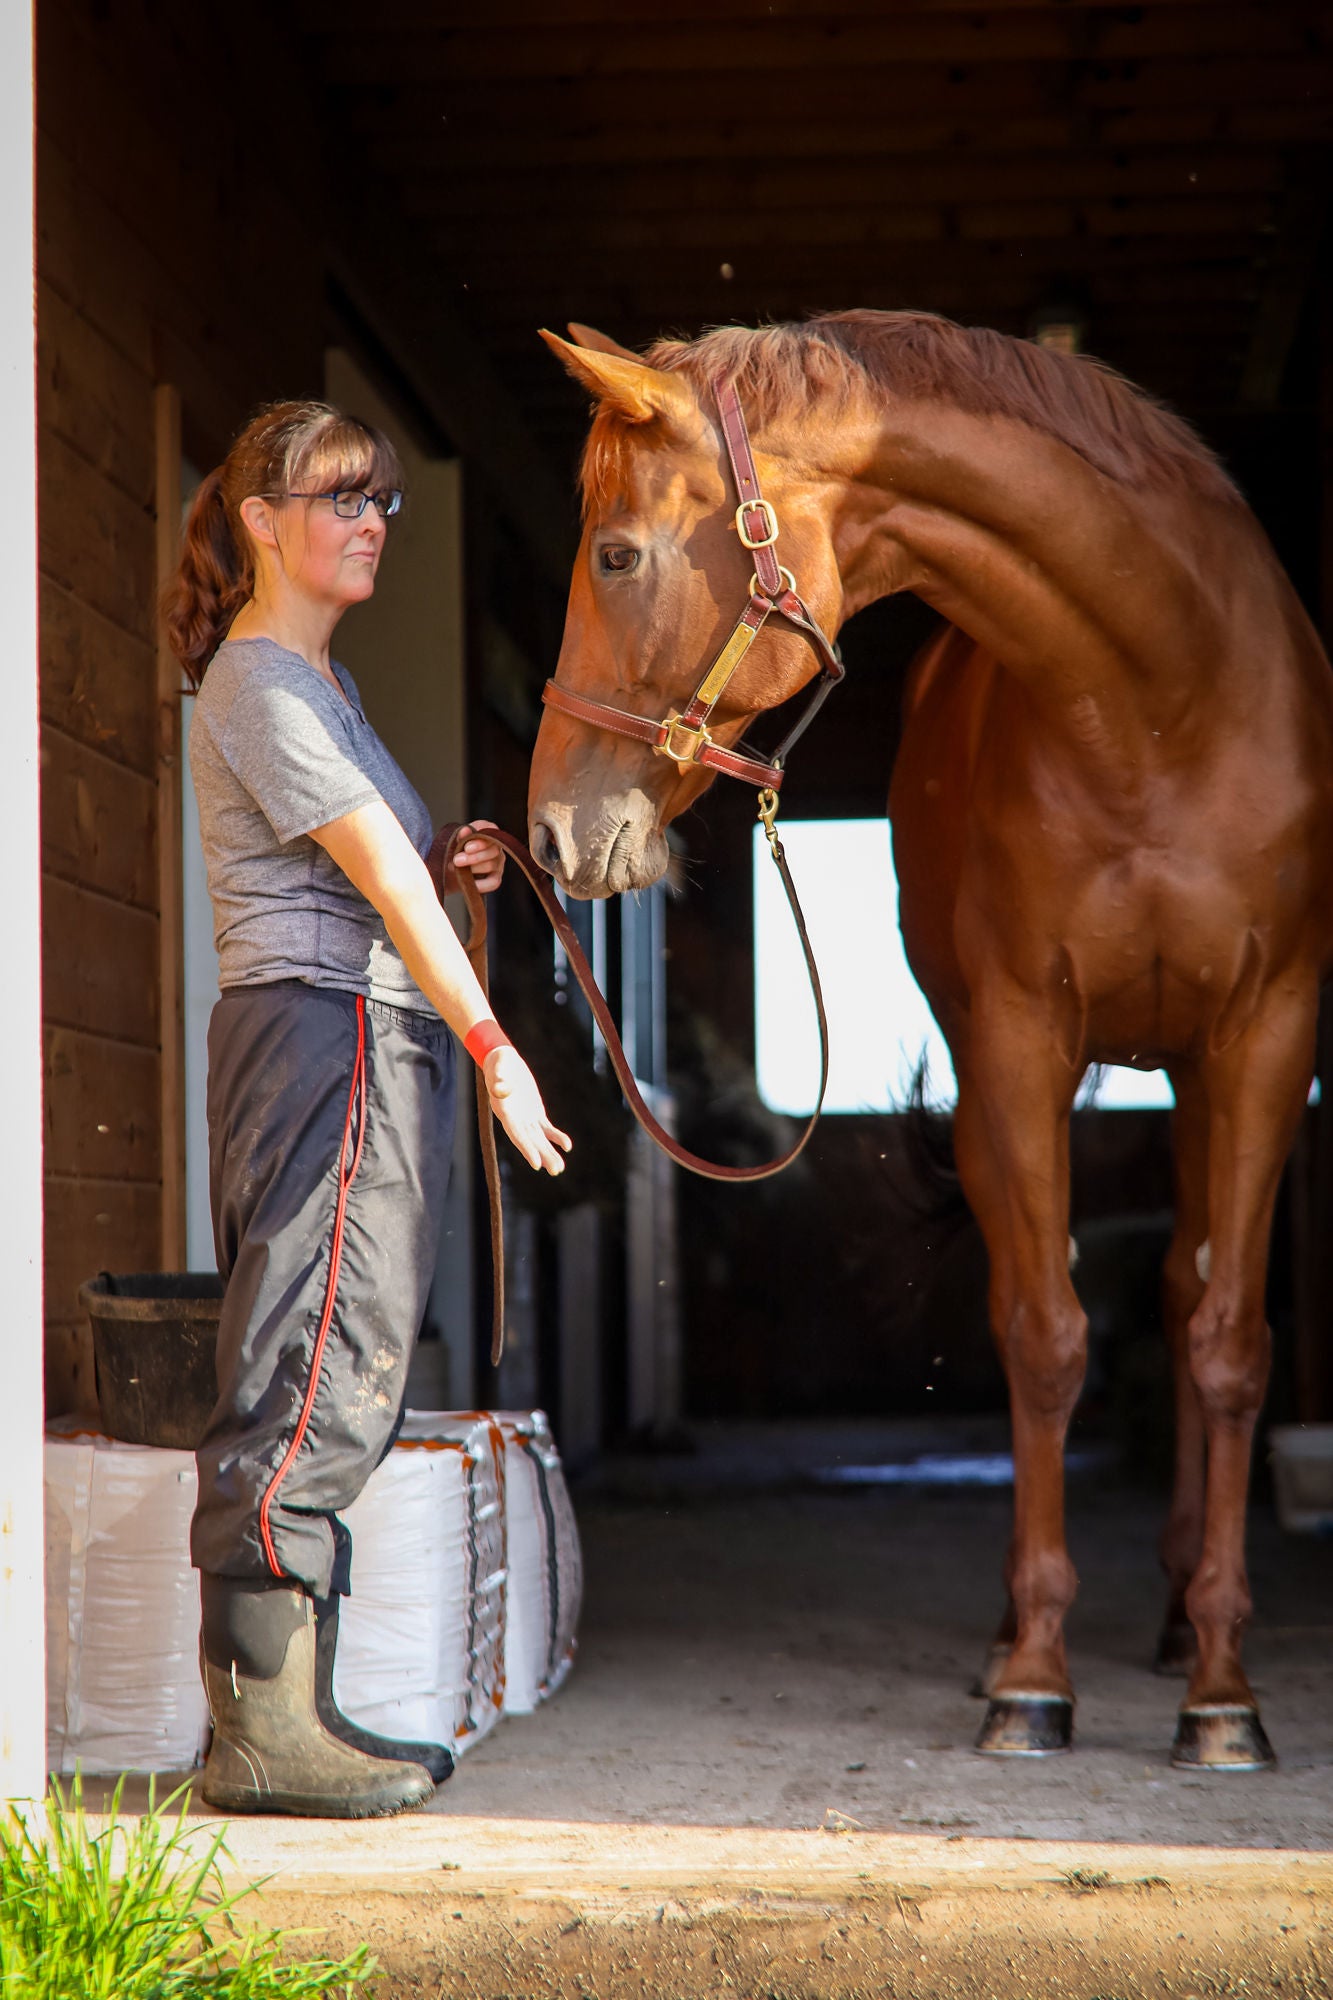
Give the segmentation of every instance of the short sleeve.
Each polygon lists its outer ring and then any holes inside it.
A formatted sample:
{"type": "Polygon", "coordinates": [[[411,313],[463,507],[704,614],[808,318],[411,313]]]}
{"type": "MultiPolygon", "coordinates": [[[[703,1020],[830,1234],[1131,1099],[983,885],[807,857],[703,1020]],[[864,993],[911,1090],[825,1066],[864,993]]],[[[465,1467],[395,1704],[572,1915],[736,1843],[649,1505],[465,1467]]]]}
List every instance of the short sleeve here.
{"type": "Polygon", "coordinates": [[[351,732],[356,723],[349,709],[344,720],[340,698],[316,681],[309,686],[261,673],[253,673],[233,701],[220,748],[229,768],[262,810],[280,841],[286,842],[381,798],[378,790],[353,754],[351,732]]]}

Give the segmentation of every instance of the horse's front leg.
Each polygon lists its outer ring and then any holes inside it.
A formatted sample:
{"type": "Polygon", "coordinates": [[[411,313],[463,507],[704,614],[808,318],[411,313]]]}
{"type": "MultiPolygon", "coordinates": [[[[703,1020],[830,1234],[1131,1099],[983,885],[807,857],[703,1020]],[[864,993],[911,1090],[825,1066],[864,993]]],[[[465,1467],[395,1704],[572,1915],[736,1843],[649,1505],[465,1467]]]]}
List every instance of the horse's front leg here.
{"type": "Polygon", "coordinates": [[[1074,1696],[1067,1669],[1063,1625],[1077,1585],[1065,1541],[1063,1453],[1067,1428],[1085,1373],[1087,1323],[1069,1278],[1069,1115],[1080,1071],[1061,1054],[1064,1037],[1034,1011],[1029,994],[997,995],[975,1008],[967,1060],[960,1068],[957,1145],[960,1174],[986,1240],[991,1262],[990,1317],[1009,1381],[1015,1467],[1014,1530],[1006,1576],[1013,1609],[1013,1636],[1007,1657],[995,1657],[989,1704],[976,1747],[990,1755],[1041,1755],[1070,1747],[1074,1696]]]}
{"type": "Polygon", "coordinates": [[[1184,1601],[1198,1640],[1198,1655],[1180,1715],[1172,1760],[1178,1765],[1226,1770],[1261,1768],[1274,1760],[1241,1659],[1241,1643],[1252,1609],[1245,1562],[1244,1536],[1253,1435],[1269,1374],[1271,1339],[1264,1315],[1264,1292],[1272,1212],[1283,1164],[1292,1142],[1312,1073],[1317,996],[1313,980],[1268,993],[1253,1021],[1224,1052],[1203,1059],[1209,1106],[1209,1266],[1204,1294],[1189,1323],[1190,1365],[1203,1413],[1208,1455],[1202,1552],[1184,1601]]]}

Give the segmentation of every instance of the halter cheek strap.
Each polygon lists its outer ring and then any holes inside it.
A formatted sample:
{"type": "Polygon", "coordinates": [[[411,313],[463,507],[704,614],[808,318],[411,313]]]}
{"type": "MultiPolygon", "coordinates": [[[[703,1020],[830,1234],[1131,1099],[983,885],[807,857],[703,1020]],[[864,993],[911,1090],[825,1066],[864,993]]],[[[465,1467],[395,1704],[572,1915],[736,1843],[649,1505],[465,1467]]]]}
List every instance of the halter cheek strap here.
{"type": "Polygon", "coordinates": [[[738,499],[734,522],[742,544],[755,558],[749,598],[729,637],[684,708],[657,720],[593,699],[548,680],[543,691],[542,702],[591,726],[645,743],[683,769],[692,764],[755,784],[776,794],[781,787],[786,757],[845,671],[838,652],[798,594],[792,574],[779,565],[775,551],[780,527],[775,509],[762,495],[743,410],[733,380],[721,379],[714,385],[723,437],[738,499]],[[770,758],[763,759],[715,744],[708,726],[712,713],[768,618],[777,614],[807,638],[820,658],[823,672],[796,723],[770,758]]]}

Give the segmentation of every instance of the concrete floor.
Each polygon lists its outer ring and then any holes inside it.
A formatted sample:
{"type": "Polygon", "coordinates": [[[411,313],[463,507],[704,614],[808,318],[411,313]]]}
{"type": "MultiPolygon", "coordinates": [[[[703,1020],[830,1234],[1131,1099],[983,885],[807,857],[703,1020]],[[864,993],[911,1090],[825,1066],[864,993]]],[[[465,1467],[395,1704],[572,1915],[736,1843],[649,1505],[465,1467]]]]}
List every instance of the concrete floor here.
{"type": "Polygon", "coordinates": [[[227,1842],[236,1874],[274,1877],[255,1909],[259,1920],[308,1925],[324,1950],[369,1940],[387,1974],[381,1994],[619,2000],[642,1994],[828,2000],[891,1992],[900,2000],[1124,2000],[1239,1992],[1328,1999],[1333,1950],[1333,1544],[1283,1536],[1268,1509],[1256,1507],[1251,1542],[1257,1618],[1248,1653],[1281,1767],[1271,1774],[1206,1778],[1171,1771],[1167,1758],[1181,1686],[1147,1670],[1163,1598],[1153,1553],[1161,1503],[1093,1468],[1070,1479],[1070,1541],[1083,1584],[1069,1630],[1078,1701],[1075,1753],[1042,1763],[991,1763],[970,1749],[982,1707],[967,1694],[995,1618],[1011,1498],[1006,1490],[831,1489],[819,1481],[831,1466],[908,1459],[921,1450],[989,1450],[1003,1441],[985,1424],[937,1432],[920,1426],[749,1427],[706,1435],[696,1456],[614,1461],[578,1500],[588,1576],[580,1661],[563,1692],[533,1718],[511,1718],[472,1752],[424,1812],[396,1821],[343,1826],[262,1818],[233,1822],[227,1842]]]}
{"type": "Polygon", "coordinates": [[[819,1489],[819,1471],[942,1447],[984,1450],[1001,1441],[989,1425],[934,1434],[927,1426],[839,1426],[717,1432],[695,1459],[620,1461],[580,1503],[588,1579],[580,1658],[565,1691],[534,1718],[511,1719],[469,1756],[430,1810],[449,1816],[804,1829],[837,1822],[870,1830],[963,1832],[994,1837],[1333,1849],[1333,1544],[1283,1535],[1269,1508],[1255,1508],[1250,1545],[1256,1613],[1247,1656],[1280,1764],[1273,1774],[1208,1777],[1172,1771],[1167,1758],[1183,1684],[1148,1672],[1164,1597],[1154,1552],[1162,1503],[1095,1470],[1071,1477],[1069,1534],[1082,1588],[1068,1627],[1077,1701],[1075,1753],[1035,1763],[982,1760],[971,1747],[983,1706],[968,1695],[997,1614],[1012,1495],[1006,1490],[819,1489]]]}
{"type": "Polygon", "coordinates": [[[700,1431],[695,1455],[613,1459],[576,1497],[587,1572],[579,1658],[565,1689],[531,1718],[508,1718],[466,1757],[426,1811],[447,1818],[811,1830],[833,1824],[881,1832],[1333,1850],[1333,1542],[1283,1535],[1267,1505],[1253,1508],[1249,1558],[1256,1610],[1246,1654],[1280,1764],[1274,1773],[1206,1777],[1172,1770],[1167,1758],[1183,1684],[1148,1671],[1164,1594],[1154,1553],[1163,1502],[1094,1467],[1069,1478],[1069,1539],[1082,1582],[1067,1630],[1078,1701],[1074,1753],[1035,1762],[980,1759],[971,1747],[983,1706],[969,1694],[998,1612],[1010,1490],[822,1485],[831,1468],[905,1461],[932,1450],[982,1454],[1004,1446],[1003,1427],[981,1420],[960,1424],[732,1426],[700,1431]]]}

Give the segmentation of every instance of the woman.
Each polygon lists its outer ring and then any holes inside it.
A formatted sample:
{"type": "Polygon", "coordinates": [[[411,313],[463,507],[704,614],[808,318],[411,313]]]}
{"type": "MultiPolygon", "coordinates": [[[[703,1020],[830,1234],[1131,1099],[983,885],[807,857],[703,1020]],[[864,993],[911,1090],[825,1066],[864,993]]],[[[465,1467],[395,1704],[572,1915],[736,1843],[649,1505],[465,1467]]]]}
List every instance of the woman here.
{"type": "MultiPolygon", "coordinates": [[[[370,597],[402,480],[393,447],[380,433],[319,403],[280,403],[258,414],[194,498],[168,620],[173,648],[198,692],[190,749],[220,962],[221,996],[210,1023],[208,1097],[212,1209],[219,1267],[227,1281],[218,1342],[219,1399],[201,1447],[191,1556],[201,1575],[203,1669],[215,1728],[202,1795],[219,1808],[357,1817],[419,1805],[453,1766],[444,1746],[394,1743],[358,1729],[338,1712],[331,1690],[339,1597],[349,1589],[350,1537],[338,1518],[392,1444],[432,1272],[452,1138],[455,1031],[478,1066],[496,1116],[530,1167],[558,1174],[571,1141],[549,1121],[532,1074],[500,1029],[434,890],[423,859],[433,832],[426,808],[365,719],[352,677],[330,657],[330,639],[345,609],[370,597]]],[[[500,881],[502,852],[482,834],[457,856],[486,891],[500,881]]]]}

